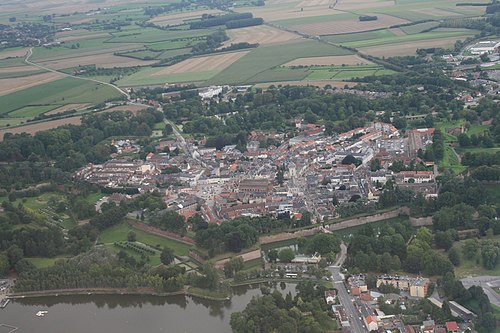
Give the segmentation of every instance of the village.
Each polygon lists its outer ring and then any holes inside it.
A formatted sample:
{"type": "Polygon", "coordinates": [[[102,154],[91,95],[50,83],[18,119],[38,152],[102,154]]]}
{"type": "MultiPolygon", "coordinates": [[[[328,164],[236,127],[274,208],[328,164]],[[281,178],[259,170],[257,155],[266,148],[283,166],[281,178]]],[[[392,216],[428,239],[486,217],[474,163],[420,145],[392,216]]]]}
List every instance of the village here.
{"type": "Polygon", "coordinates": [[[220,150],[195,145],[194,140],[174,139],[160,140],[155,147],[155,151],[148,154],[144,160],[131,160],[119,156],[139,151],[140,147],[131,140],[120,140],[112,142],[116,149],[112,159],[100,165],[89,165],[77,172],[75,176],[102,187],[132,189],[138,194],[158,189],[163,194],[168,207],[187,218],[201,211],[205,219],[212,224],[242,216],[255,216],[288,214],[299,219],[304,212],[312,214],[315,222],[337,217],[336,206],[361,200],[366,205],[377,200],[382,187],[389,179],[402,187],[409,188],[428,197],[438,195],[435,180],[437,169],[433,163],[424,162],[421,158],[426,146],[432,143],[433,128],[409,130],[407,137],[401,137],[399,131],[390,124],[375,122],[367,126],[336,135],[326,135],[324,126],[313,124],[304,124],[302,119],[296,119],[297,136],[285,139],[282,135],[251,132],[244,153],[234,145],[225,146],[220,150]],[[269,139],[280,144],[262,148],[260,143],[269,139]],[[394,163],[401,166],[391,171],[394,163]]]}

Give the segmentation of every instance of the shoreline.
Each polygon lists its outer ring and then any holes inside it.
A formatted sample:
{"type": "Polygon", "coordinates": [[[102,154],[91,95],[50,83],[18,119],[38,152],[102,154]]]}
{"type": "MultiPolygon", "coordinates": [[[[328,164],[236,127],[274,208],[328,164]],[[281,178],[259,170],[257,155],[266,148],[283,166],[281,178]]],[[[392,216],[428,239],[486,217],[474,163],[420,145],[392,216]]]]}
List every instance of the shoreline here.
{"type": "Polygon", "coordinates": [[[162,297],[177,296],[181,295],[194,297],[214,301],[224,302],[231,299],[231,296],[219,297],[209,296],[197,293],[189,290],[190,288],[180,290],[171,292],[159,293],[149,290],[131,290],[116,288],[83,288],[81,289],[69,289],[37,291],[20,293],[15,293],[7,295],[7,299],[13,300],[20,299],[42,297],[67,296],[82,295],[124,295],[147,296],[162,297]]]}

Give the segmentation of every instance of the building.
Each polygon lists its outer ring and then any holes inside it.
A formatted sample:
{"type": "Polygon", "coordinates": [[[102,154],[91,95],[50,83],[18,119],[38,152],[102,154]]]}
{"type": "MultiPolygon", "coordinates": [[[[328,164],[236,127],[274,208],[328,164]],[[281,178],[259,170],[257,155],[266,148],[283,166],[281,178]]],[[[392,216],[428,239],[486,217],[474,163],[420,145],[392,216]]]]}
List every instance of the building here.
{"type": "Polygon", "coordinates": [[[266,179],[245,179],[240,182],[239,187],[239,192],[254,193],[258,192],[262,193],[266,193],[272,190],[272,184],[266,179]]]}
{"type": "Polygon", "coordinates": [[[486,53],[492,53],[496,51],[499,47],[500,46],[500,42],[494,41],[480,41],[474,45],[470,48],[470,52],[475,55],[478,55],[486,53]]]}
{"type": "Polygon", "coordinates": [[[220,86],[212,86],[205,89],[199,91],[199,96],[203,99],[209,99],[214,97],[217,96],[222,93],[222,87],[220,86]]]}
{"type": "Polygon", "coordinates": [[[364,321],[365,321],[366,327],[370,332],[373,331],[378,331],[378,327],[377,318],[374,316],[367,316],[364,321]]]}
{"type": "Polygon", "coordinates": [[[336,290],[326,290],[324,293],[324,295],[326,303],[330,305],[335,303],[336,301],[336,297],[337,295],[336,290]]]}
{"type": "Polygon", "coordinates": [[[396,288],[403,291],[409,291],[411,297],[423,298],[426,296],[430,282],[429,278],[416,278],[405,276],[392,276],[384,275],[378,277],[377,282],[377,288],[383,284],[387,284],[391,285],[396,288]]]}
{"type": "Polygon", "coordinates": [[[368,288],[363,275],[354,275],[356,276],[351,276],[348,281],[350,288],[351,294],[354,296],[359,296],[360,294],[368,291],[368,288]]]}
{"type": "Polygon", "coordinates": [[[446,322],[445,324],[446,332],[449,333],[458,333],[459,328],[457,323],[454,321],[450,322],[446,322]]]}

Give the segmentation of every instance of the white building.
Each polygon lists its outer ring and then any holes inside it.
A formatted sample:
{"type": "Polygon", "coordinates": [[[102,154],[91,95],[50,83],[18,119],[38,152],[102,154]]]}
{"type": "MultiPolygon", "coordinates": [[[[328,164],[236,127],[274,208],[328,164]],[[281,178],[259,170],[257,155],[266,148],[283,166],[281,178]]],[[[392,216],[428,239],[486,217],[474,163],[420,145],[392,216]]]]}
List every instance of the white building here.
{"type": "Polygon", "coordinates": [[[200,91],[199,92],[199,96],[203,98],[204,99],[209,99],[214,97],[217,96],[222,93],[222,87],[220,86],[212,86],[200,91]]]}
{"type": "Polygon", "coordinates": [[[474,45],[470,48],[470,52],[473,54],[478,55],[486,53],[492,53],[500,47],[500,42],[494,41],[480,41],[474,45]]]}

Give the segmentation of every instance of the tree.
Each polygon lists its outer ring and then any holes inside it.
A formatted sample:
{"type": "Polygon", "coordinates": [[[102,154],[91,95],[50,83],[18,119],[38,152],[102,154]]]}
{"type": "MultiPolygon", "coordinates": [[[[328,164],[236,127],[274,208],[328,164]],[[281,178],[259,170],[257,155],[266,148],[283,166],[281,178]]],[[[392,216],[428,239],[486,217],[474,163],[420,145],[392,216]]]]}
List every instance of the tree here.
{"type": "Polygon", "coordinates": [[[276,261],[278,258],[278,250],[274,249],[273,249],[269,251],[268,252],[268,258],[270,262],[276,262],[276,261]]]}
{"type": "Polygon", "coordinates": [[[278,257],[281,263],[282,262],[290,262],[295,258],[295,254],[293,250],[290,248],[286,248],[280,251],[279,252],[278,257]]]}
{"type": "Polygon", "coordinates": [[[175,258],[173,250],[167,247],[165,247],[162,251],[160,255],[160,259],[163,265],[168,265],[173,262],[175,258]]]}
{"type": "Polygon", "coordinates": [[[459,252],[455,247],[451,247],[448,253],[448,258],[454,266],[459,266],[461,261],[459,252]]]}
{"type": "Polygon", "coordinates": [[[7,254],[9,261],[10,267],[13,268],[15,267],[16,263],[22,259],[23,259],[24,256],[23,249],[16,245],[11,245],[7,250],[7,254]]]}
{"type": "Polygon", "coordinates": [[[128,232],[127,236],[127,240],[130,242],[135,242],[136,240],[136,233],[132,230],[128,232]]]}
{"type": "Polygon", "coordinates": [[[6,275],[9,271],[10,267],[9,260],[8,256],[4,253],[0,253],[0,276],[2,276],[6,275]]]}

